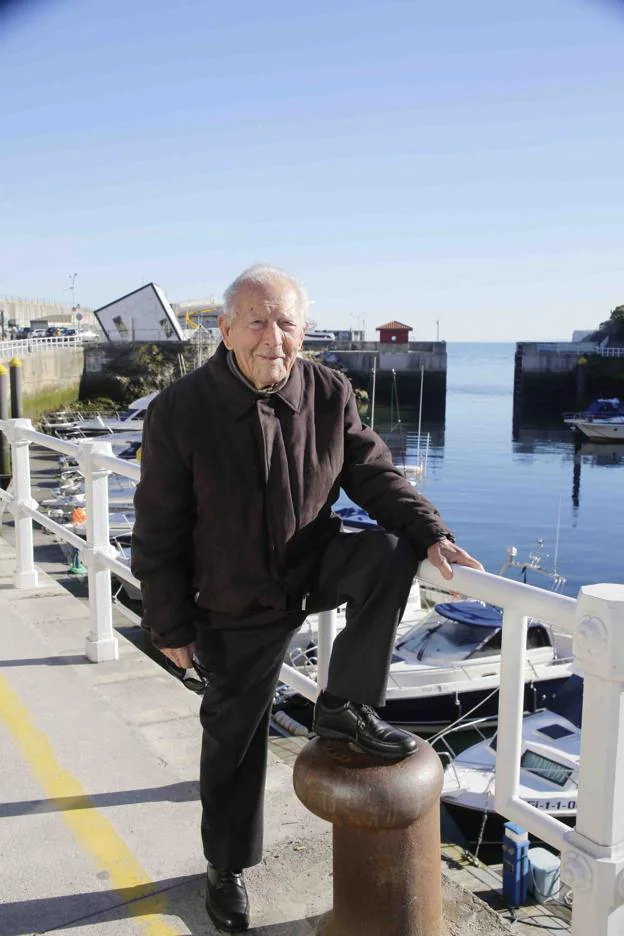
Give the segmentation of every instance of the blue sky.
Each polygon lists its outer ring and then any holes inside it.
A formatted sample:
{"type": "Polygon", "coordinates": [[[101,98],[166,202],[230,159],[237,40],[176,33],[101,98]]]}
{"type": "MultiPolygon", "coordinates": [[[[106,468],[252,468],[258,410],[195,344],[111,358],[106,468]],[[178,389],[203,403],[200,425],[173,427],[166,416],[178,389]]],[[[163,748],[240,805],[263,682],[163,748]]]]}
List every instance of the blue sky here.
{"type": "Polygon", "coordinates": [[[444,3],[316,0],[314,4],[143,0],[34,0],[10,5],[0,17],[1,150],[0,154],[0,294],[67,298],[71,272],[76,274],[76,301],[99,306],[151,280],[161,284],[171,301],[220,294],[235,275],[252,262],[274,262],[301,277],[314,300],[312,315],[321,327],[355,327],[365,318],[369,338],[377,325],[395,317],[413,326],[413,340],[440,338],[514,340],[567,339],[575,328],[592,328],[624,299],[624,4],[602,0],[448,0],[444,3]]]}

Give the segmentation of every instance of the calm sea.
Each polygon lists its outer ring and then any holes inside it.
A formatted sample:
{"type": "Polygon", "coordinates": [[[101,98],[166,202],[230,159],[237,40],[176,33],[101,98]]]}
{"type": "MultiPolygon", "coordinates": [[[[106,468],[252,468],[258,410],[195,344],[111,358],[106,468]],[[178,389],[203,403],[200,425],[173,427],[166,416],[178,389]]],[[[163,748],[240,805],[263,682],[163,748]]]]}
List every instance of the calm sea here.
{"type": "MultiPolygon", "coordinates": [[[[521,428],[515,441],[512,437],[512,407],[514,343],[448,343],[446,424],[428,422],[424,411],[421,431],[431,433],[426,476],[418,487],[436,504],[461,545],[481,560],[489,571],[498,571],[505,558],[507,547],[517,546],[519,558],[526,558],[540,537],[544,542],[545,565],[552,566],[557,551],[557,570],[566,577],[565,594],[576,595],[580,585],[599,582],[624,583],[624,445],[576,444],[573,432],[560,422],[548,428],[521,428]]],[[[417,455],[417,412],[401,409],[400,377],[397,383],[398,409],[376,410],[375,427],[390,445],[397,461],[414,462],[417,455]]]]}

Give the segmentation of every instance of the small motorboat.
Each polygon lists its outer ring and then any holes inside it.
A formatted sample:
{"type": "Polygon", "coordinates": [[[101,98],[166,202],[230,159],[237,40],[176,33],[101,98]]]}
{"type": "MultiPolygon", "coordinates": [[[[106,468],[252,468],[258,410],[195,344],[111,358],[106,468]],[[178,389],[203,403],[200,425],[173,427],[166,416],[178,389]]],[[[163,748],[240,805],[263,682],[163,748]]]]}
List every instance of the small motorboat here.
{"type": "Polygon", "coordinates": [[[609,419],[618,416],[624,416],[624,402],[616,397],[611,398],[600,398],[592,402],[589,407],[583,411],[574,413],[567,412],[563,414],[563,420],[565,424],[573,426],[579,420],[594,420],[609,419]]]}
{"type": "MultiPolygon", "coordinates": [[[[558,713],[547,709],[525,716],[523,720],[519,794],[521,799],[571,826],[576,822],[580,744],[581,733],[578,725],[558,713]]],[[[501,844],[505,819],[494,811],[495,767],[497,734],[467,748],[449,761],[444,771],[444,784],[441,798],[449,814],[468,845],[501,844]]]]}
{"type": "Polygon", "coordinates": [[[581,432],[583,436],[592,441],[599,442],[620,442],[624,443],[624,415],[590,420],[578,419],[571,424],[581,432]]]}
{"type": "MultiPolygon", "coordinates": [[[[458,721],[461,726],[468,715],[481,719],[483,724],[495,725],[498,717],[498,690],[500,679],[503,615],[501,609],[469,598],[463,601],[441,602],[405,635],[397,640],[388,678],[386,705],[379,711],[386,720],[415,732],[432,733],[458,721]]],[[[524,711],[534,712],[552,702],[571,673],[572,651],[569,635],[556,634],[551,627],[537,620],[530,620],[527,632],[527,648],[525,670],[524,711]]]]}
{"type": "MultiPolygon", "coordinates": [[[[429,612],[423,611],[419,602],[409,603],[395,647],[387,685],[386,704],[378,710],[385,720],[417,733],[429,735],[456,724],[458,729],[470,728],[473,719],[479,719],[482,725],[496,726],[498,716],[498,693],[501,663],[502,610],[475,600],[440,602],[429,612]]],[[[525,674],[524,711],[533,712],[555,702],[572,671],[571,637],[555,634],[549,626],[537,620],[530,620],[528,629],[525,674]]],[[[316,629],[308,635],[305,625],[290,646],[287,662],[315,678],[317,660],[316,629]]],[[[307,724],[311,721],[311,705],[291,690],[281,690],[278,700],[279,707],[295,712],[297,719],[307,724]]],[[[342,608],[339,612],[339,626],[344,623],[342,608]]]]}
{"type": "Polygon", "coordinates": [[[624,403],[618,397],[597,399],[584,411],[580,413],[563,413],[563,419],[565,424],[578,431],[586,438],[592,441],[605,442],[624,442],[624,403]]]}

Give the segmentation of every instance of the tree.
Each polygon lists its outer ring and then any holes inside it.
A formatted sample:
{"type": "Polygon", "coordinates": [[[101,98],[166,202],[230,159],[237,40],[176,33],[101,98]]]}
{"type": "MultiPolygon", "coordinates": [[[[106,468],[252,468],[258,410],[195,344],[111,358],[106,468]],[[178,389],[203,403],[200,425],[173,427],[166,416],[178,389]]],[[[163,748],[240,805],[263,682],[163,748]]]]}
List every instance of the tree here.
{"type": "Polygon", "coordinates": [[[624,341],[624,305],[619,305],[613,309],[608,320],[600,324],[600,331],[605,333],[616,340],[620,341],[624,341]]]}

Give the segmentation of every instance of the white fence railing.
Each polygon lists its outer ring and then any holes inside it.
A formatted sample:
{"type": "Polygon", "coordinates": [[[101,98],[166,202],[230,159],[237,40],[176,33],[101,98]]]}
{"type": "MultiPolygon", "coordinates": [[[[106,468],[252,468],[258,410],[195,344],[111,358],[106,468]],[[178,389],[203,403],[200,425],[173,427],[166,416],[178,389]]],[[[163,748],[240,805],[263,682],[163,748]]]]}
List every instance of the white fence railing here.
{"type": "Polygon", "coordinates": [[[0,362],[6,362],[14,356],[20,358],[35,353],[63,348],[79,348],[83,347],[84,339],[80,334],[73,336],[60,336],[40,338],[17,339],[6,341],[0,341],[0,362]]]}
{"type": "Polygon", "coordinates": [[[611,347],[596,343],[590,342],[555,342],[545,343],[541,342],[534,345],[524,344],[529,350],[532,346],[540,353],[556,353],[577,355],[584,354],[595,354],[606,357],[624,357],[624,348],[620,347],[611,347]]]}
{"type": "MultiPolygon", "coordinates": [[[[620,936],[624,931],[624,585],[608,584],[584,586],[576,600],[488,573],[455,566],[453,584],[458,592],[504,608],[496,774],[495,809],[562,852],[561,877],[573,890],[572,936],[620,936]],[[584,693],[577,818],[575,831],[520,798],[519,779],[528,617],[536,617],[573,636],[575,664],[584,677],[584,693]]],[[[71,443],[34,431],[29,420],[17,419],[0,423],[12,446],[13,493],[0,492],[14,515],[17,559],[14,582],[17,588],[36,588],[38,579],[33,552],[32,519],[78,548],[89,573],[90,632],[86,640],[86,656],[94,662],[118,659],[118,642],[112,627],[111,571],[134,586],[140,586],[109,541],[108,475],[113,472],[137,482],[140,466],[114,457],[110,442],[100,440],[71,443]],[[31,495],[29,447],[32,442],[77,459],[85,481],[87,522],[86,541],[40,512],[31,495]]],[[[335,612],[330,612],[319,619],[318,684],[290,666],[283,665],[282,680],[311,700],[325,683],[335,630],[335,612]]],[[[443,586],[448,584],[429,562],[422,563],[418,576],[431,585],[443,586]]]]}

